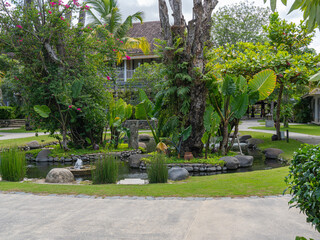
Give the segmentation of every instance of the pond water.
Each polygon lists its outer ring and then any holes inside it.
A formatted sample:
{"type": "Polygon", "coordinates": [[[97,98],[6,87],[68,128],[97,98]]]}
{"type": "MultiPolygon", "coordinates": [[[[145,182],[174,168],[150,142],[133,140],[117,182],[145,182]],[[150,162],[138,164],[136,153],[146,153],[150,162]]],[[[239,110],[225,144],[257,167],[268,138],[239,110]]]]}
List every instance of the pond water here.
{"type": "MultiPolygon", "coordinates": [[[[249,150],[245,155],[250,155],[254,157],[254,162],[252,167],[246,168],[240,168],[236,170],[229,170],[221,172],[222,171],[212,172],[191,172],[190,175],[194,176],[216,175],[215,174],[227,173],[244,172],[260,170],[266,170],[283,166],[283,165],[280,161],[271,159],[265,159],[264,155],[261,151],[257,150],[249,150]]],[[[39,162],[29,162],[27,169],[27,178],[45,178],[48,172],[53,168],[61,168],[65,167],[74,166],[74,164],[61,163],[39,162]]],[[[119,172],[118,181],[127,178],[134,178],[147,179],[147,172],[139,169],[133,169],[129,167],[128,163],[124,162],[119,162],[119,172]]],[[[74,177],[78,181],[87,180],[91,180],[91,176],[84,177],[74,177]]]]}

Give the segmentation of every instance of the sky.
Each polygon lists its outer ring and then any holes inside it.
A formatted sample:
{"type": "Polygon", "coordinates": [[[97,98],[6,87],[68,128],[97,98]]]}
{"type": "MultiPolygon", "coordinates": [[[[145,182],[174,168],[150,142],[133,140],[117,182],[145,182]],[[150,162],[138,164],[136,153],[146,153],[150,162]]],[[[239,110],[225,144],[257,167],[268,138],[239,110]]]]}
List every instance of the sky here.
{"type": "MultiPolygon", "coordinates": [[[[159,21],[158,6],[158,0],[118,0],[119,7],[124,20],[126,16],[133,14],[138,11],[144,11],[144,21],[159,21]]],[[[280,17],[292,22],[299,23],[303,19],[301,11],[295,11],[289,14],[287,14],[294,0],[288,0],[287,7],[282,4],[280,0],[278,0],[277,10],[279,13],[280,17]]],[[[182,0],[183,10],[184,17],[187,21],[191,19],[192,15],[193,0],[182,0]]],[[[319,30],[316,30],[316,34],[313,41],[309,47],[316,49],[317,53],[320,53],[320,35],[319,30]]],[[[239,0],[220,0],[217,6],[214,11],[223,6],[240,2],[239,0]]],[[[263,0],[249,0],[249,2],[253,2],[257,6],[263,6],[267,7],[270,5],[269,0],[265,5],[263,0]]],[[[170,7],[167,0],[168,9],[170,9],[170,7]]]]}

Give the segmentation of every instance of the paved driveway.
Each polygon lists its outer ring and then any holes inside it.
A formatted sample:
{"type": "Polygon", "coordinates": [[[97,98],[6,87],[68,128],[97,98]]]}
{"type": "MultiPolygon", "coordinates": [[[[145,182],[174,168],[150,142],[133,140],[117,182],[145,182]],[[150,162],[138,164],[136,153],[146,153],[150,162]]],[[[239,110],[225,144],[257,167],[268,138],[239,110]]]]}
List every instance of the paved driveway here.
{"type": "Polygon", "coordinates": [[[316,232],[305,221],[305,216],[299,213],[297,209],[288,209],[289,196],[265,198],[247,198],[231,199],[227,198],[207,200],[199,199],[169,199],[155,200],[124,198],[91,199],[84,196],[80,198],[64,196],[40,196],[29,194],[0,194],[0,239],[9,240],[42,239],[126,239],[130,240],[139,239],[149,240],[153,239],[178,240],[188,239],[201,240],[232,240],[294,240],[296,235],[320,239],[320,234],[316,232]]]}

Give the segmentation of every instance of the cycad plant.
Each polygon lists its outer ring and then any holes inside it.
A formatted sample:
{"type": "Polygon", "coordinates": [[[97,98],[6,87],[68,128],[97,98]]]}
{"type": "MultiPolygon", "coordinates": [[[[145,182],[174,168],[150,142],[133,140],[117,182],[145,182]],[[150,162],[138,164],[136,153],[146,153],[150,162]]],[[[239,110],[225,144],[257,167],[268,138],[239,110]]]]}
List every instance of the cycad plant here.
{"type": "Polygon", "coordinates": [[[23,152],[19,151],[17,147],[4,151],[0,154],[0,172],[2,179],[2,180],[13,181],[22,181],[26,174],[26,170],[25,155],[23,152]]]}

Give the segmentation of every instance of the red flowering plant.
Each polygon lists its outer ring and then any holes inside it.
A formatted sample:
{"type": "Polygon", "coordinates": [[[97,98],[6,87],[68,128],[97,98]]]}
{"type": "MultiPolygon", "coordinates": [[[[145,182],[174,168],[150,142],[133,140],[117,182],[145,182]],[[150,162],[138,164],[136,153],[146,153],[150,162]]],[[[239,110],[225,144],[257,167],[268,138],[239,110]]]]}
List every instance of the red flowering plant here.
{"type": "Polygon", "coordinates": [[[109,75],[111,79],[116,74],[114,66],[117,60],[117,52],[123,52],[120,44],[102,25],[93,29],[85,27],[85,16],[89,6],[82,5],[76,0],[65,2],[58,0],[39,5],[36,1],[26,1],[26,5],[16,2],[7,3],[0,0],[0,43],[1,51],[10,54],[19,64],[19,69],[16,80],[12,78],[16,85],[22,88],[24,97],[28,99],[28,104],[38,113],[35,119],[45,129],[53,133],[60,130],[62,137],[61,147],[68,149],[67,142],[78,147],[85,147],[91,144],[98,144],[102,142],[103,129],[107,125],[105,110],[107,106],[107,99],[105,85],[109,75]]]}

